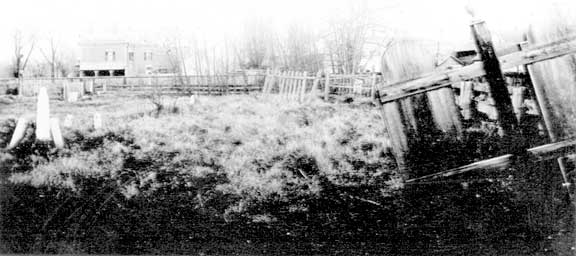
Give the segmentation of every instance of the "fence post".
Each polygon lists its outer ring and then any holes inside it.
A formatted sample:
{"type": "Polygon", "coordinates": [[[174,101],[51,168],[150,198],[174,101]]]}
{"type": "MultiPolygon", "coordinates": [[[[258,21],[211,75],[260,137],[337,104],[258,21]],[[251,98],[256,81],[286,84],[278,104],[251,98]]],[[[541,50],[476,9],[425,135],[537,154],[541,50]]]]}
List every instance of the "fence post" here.
{"type": "Polygon", "coordinates": [[[103,87],[103,92],[106,93],[107,91],[107,80],[103,80],[103,85],[102,83],[103,87]]]}
{"type": "Polygon", "coordinates": [[[301,85],[299,99],[300,102],[303,102],[304,100],[305,93],[307,85],[307,77],[308,73],[306,71],[302,73],[303,77],[301,83],[302,83],[301,85]]]}
{"type": "Polygon", "coordinates": [[[295,74],[295,72],[293,71],[289,71],[287,74],[285,90],[283,97],[286,99],[289,99],[290,97],[290,93],[292,88],[293,82],[293,78],[292,78],[295,74]]]}
{"type": "Polygon", "coordinates": [[[281,95],[283,91],[284,87],[284,77],[285,71],[281,71],[283,72],[279,72],[278,77],[278,95],[281,95]]]}
{"type": "Polygon", "coordinates": [[[24,95],[24,90],[23,79],[20,75],[17,79],[18,96],[19,97],[23,97],[24,95]]]}
{"type": "Polygon", "coordinates": [[[67,81],[63,81],[62,84],[62,89],[63,89],[62,91],[63,101],[69,101],[69,82],[67,81]]]}
{"type": "Polygon", "coordinates": [[[265,75],[264,80],[264,84],[262,88],[262,95],[266,95],[268,90],[269,84],[271,78],[270,77],[270,69],[267,69],[265,75]]]}
{"type": "Polygon", "coordinates": [[[272,94],[274,87],[274,86],[277,82],[276,83],[277,78],[277,74],[278,72],[276,70],[271,72],[269,81],[268,82],[267,92],[268,94],[272,94]]]}
{"type": "Polygon", "coordinates": [[[302,72],[296,72],[296,74],[294,80],[294,84],[291,96],[291,100],[298,101],[298,98],[299,90],[301,86],[301,82],[302,82],[300,78],[302,76],[302,72]]]}
{"type": "Polygon", "coordinates": [[[375,98],[376,87],[377,81],[377,75],[374,71],[372,74],[371,84],[370,97],[373,101],[375,98]]]}
{"type": "Polygon", "coordinates": [[[287,98],[288,100],[292,100],[293,98],[293,93],[295,88],[297,84],[297,80],[295,78],[299,73],[300,72],[293,71],[290,78],[290,84],[289,89],[287,93],[287,98]]]}
{"type": "Polygon", "coordinates": [[[244,86],[245,94],[249,94],[249,90],[248,87],[249,89],[250,80],[247,74],[246,75],[246,71],[244,71],[243,74],[244,82],[244,86]]]}
{"type": "Polygon", "coordinates": [[[290,95],[290,100],[292,100],[297,101],[298,97],[298,94],[301,83],[301,79],[299,78],[302,74],[302,72],[295,72],[295,76],[293,80],[293,86],[290,95]]]}
{"type": "Polygon", "coordinates": [[[486,79],[488,83],[490,93],[495,102],[498,118],[502,131],[503,135],[508,136],[514,134],[517,124],[513,109],[512,104],[503,75],[501,70],[499,61],[496,55],[493,45],[490,33],[486,26],[484,21],[474,21],[471,26],[472,32],[476,46],[481,58],[486,75],[486,79]]]}
{"type": "Polygon", "coordinates": [[[282,94],[282,99],[287,98],[287,96],[289,93],[291,85],[291,81],[292,82],[290,77],[293,75],[293,71],[287,71],[286,74],[285,81],[284,90],[282,94]]]}
{"type": "Polygon", "coordinates": [[[282,98],[285,90],[286,84],[286,75],[289,74],[285,71],[282,71],[280,74],[279,81],[279,98],[282,98]]]}
{"type": "Polygon", "coordinates": [[[284,94],[283,93],[283,98],[288,99],[289,99],[291,89],[293,84],[293,80],[292,77],[293,77],[295,73],[294,71],[290,71],[288,72],[287,73],[286,82],[284,94]]]}
{"type": "Polygon", "coordinates": [[[324,96],[324,100],[327,101],[328,101],[329,97],[330,83],[330,75],[327,71],[325,75],[325,79],[324,96]]]}
{"type": "Polygon", "coordinates": [[[89,88],[90,92],[92,95],[95,94],[95,90],[94,81],[92,80],[84,80],[85,82],[89,84],[89,88]]]}
{"type": "Polygon", "coordinates": [[[234,80],[232,79],[231,81],[230,76],[228,73],[226,76],[226,82],[224,90],[225,90],[225,95],[230,95],[230,89],[229,89],[232,82],[230,82],[234,80]]]}
{"type": "Polygon", "coordinates": [[[310,100],[314,100],[316,97],[318,93],[318,89],[320,81],[322,75],[322,71],[320,69],[319,72],[318,70],[314,79],[312,88],[310,93],[309,94],[310,100]]]}

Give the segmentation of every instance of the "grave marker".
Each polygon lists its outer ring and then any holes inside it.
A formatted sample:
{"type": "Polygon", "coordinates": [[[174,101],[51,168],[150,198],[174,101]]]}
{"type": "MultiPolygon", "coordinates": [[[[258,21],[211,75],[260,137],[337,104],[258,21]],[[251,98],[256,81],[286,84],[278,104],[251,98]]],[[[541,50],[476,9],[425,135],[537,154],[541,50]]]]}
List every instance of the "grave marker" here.
{"type": "Polygon", "coordinates": [[[100,114],[99,113],[95,113],[93,117],[93,126],[94,130],[98,130],[102,129],[103,125],[102,122],[102,118],[100,114]]]}
{"type": "Polygon", "coordinates": [[[17,146],[18,144],[23,138],[24,137],[28,122],[27,118],[23,117],[22,117],[18,119],[17,124],[12,137],[8,146],[7,149],[11,149],[17,146]]]}
{"type": "Polygon", "coordinates": [[[52,118],[51,117],[50,122],[52,137],[56,147],[59,148],[63,148],[64,146],[64,141],[61,132],[58,118],[52,118]]]}
{"type": "Polygon", "coordinates": [[[48,141],[51,139],[50,130],[50,116],[49,99],[46,87],[41,87],[39,90],[37,106],[36,127],[36,139],[40,141],[48,141]]]}

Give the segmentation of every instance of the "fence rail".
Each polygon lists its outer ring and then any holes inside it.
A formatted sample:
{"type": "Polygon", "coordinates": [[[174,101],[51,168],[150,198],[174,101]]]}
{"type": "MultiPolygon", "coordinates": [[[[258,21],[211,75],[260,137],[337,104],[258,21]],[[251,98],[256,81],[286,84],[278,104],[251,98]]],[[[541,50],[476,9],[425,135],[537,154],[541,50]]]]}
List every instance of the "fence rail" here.
{"type": "Polygon", "coordinates": [[[0,79],[0,94],[16,91],[22,96],[37,96],[39,86],[46,86],[51,97],[57,95],[61,96],[65,94],[64,89],[70,86],[75,87],[80,86],[84,88],[82,93],[105,93],[121,91],[127,91],[137,93],[187,94],[203,94],[212,95],[235,94],[241,94],[261,91],[265,75],[261,74],[250,75],[244,74],[232,75],[190,76],[156,76],[134,77],[86,77],[62,78],[0,79]]]}

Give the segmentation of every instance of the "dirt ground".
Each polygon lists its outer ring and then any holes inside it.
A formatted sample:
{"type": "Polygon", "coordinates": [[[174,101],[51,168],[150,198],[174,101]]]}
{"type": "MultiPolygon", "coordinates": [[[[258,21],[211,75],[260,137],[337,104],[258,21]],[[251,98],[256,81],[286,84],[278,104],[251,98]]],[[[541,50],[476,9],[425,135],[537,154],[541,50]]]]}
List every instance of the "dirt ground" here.
{"type": "MultiPolygon", "coordinates": [[[[526,198],[518,199],[517,188],[523,186],[522,179],[482,181],[463,186],[456,183],[404,188],[398,178],[379,110],[371,106],[317,102],[296,104],[256,95],[243,96],[201,97],[192,105],[189,97],[153,99],[143,96],[121,95],[102,95],[71,103],[51,99],[51,114],[62,122],[69,115],[75,116],[72,126],[62,128],[67,144],[64,150],[47,150],[34,141],[33,132],[28,132],[22,146],[10,151],[0,151],[0,169],[2,173],[2,245],[0,251],[6,253],[95,253],[167,254],[303,255],[558,255],[569,251],[570,233],[552,228],[543,231],[527,225],[528,209],[534,205],[526,198]],[[92,128],[93,113],[101,113],[105,128],[99,131],[92,128]]],[[[1,96],[0,101],[0,148],[5,145],[16,118],[24,116],[34,119],[35,99],[1,96]]]]}

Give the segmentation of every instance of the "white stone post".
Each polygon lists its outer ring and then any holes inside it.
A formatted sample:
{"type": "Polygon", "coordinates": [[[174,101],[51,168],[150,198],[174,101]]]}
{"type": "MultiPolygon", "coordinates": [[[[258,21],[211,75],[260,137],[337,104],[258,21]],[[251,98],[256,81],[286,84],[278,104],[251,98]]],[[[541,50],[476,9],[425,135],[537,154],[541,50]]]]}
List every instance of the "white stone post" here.
{"type": "Polygon", "coordinates": [[[94,130],[98,130],[102,129],[102,118],[100,114],[99,113],[95,113],[93,117],[93,126],[94,130]]]}
{"type": "Polygon", "coordinates": [[[12,137],[8,146],[7,149],[11,149],[17,146],[18,144],[23,138],[24,137],[28,122],[27,118],[23,117],[21,117],[17,122],[17,124],[12,137]]]}
{"type": "Polygon", "coordinates": [[[63,123],[63,127],[71,127],[73,123],[73,115],[69,114],[67,114],[65,118],[63,123]]]}
{"type": "Polygon", "coordinates": [[[50,121],[50,125],[52,137],[56,147],[59,148],[63,148],[64,146],[64,141],[61,132],[58,118],[51,118],[50,121]]]}
{"type": "Polygon", "coordinates": [[[46,87],[41,87],[39,90],[37,105],[36,128],[36,139],[40,141],[48,141],[51,139],[50,132],[50,116],[49,99],[46,87]]]}

